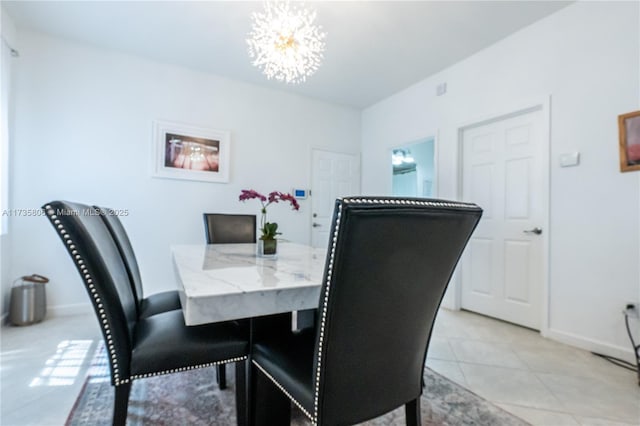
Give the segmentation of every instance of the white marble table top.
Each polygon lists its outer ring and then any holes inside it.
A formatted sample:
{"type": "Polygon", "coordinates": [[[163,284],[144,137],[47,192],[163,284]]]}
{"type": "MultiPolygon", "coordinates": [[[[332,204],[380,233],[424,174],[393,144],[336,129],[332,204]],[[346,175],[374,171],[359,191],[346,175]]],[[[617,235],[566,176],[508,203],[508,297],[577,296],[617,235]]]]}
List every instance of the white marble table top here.
{"type": "Polygon", "coordinates": [[[176,245],[171,247],[174,269],[176,274],[185,321],[186,325],[193,325],[315,308],[318,304],[325,263],[326,250],[293,243],[278,242],[278,255],[274,258],[257,257],[255,244],[176,245]]]}

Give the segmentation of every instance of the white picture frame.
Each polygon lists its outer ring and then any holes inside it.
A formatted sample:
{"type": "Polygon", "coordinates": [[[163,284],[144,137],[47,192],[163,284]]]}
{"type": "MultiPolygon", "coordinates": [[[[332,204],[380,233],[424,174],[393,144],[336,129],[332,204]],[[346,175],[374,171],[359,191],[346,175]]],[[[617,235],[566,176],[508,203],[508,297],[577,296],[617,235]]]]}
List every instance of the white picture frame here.
{"type": "Polygon", "coordinates": [[[152,175],[159,178],[179,179],[220,183],[225,183],[229,181],[230,164],[230,131],[207,128],[167,121],[155,120],[153,124],[152,149],[153,154],[152,175]]]}

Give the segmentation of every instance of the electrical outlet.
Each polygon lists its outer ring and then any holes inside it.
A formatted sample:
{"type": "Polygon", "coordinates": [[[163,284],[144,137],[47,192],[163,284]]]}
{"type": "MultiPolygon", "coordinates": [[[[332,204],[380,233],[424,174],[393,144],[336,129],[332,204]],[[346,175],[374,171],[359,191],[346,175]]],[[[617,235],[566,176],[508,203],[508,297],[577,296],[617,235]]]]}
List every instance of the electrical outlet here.
{"type": "Polygon", "coordinates": [[[631,318],[640,318],[640,310],[639,305],[638,303],[630,302],[625,305],[625,307],[624,311],[627,316],[631,318]]]}

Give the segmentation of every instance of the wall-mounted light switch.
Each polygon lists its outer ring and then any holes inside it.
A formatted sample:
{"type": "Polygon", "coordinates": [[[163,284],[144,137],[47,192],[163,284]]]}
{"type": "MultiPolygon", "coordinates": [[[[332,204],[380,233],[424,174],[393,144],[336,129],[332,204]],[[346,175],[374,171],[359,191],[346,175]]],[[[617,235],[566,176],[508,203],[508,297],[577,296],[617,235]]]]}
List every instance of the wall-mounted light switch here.
{"type": "Polygon", "coordinates": [[[560,155],[560,166],[563,167],[569,167],[578,166],[580,161],[580,153],[578,152],[574,152],[570,153],[565,153],[560,155]]]}

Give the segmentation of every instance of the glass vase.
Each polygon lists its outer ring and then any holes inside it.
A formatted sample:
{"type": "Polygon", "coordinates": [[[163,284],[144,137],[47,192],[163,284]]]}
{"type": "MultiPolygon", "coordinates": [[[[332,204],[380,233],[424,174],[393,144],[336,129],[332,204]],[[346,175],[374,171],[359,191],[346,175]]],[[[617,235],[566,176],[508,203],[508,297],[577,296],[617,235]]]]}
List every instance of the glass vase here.
{"type": "Polygon", "coordinates": [[[258,256],[265,257],[275,257],[277,253],[277,240],[273,239],[265,240],[259,239],[257,245],[257,252],[258,256]]]}

